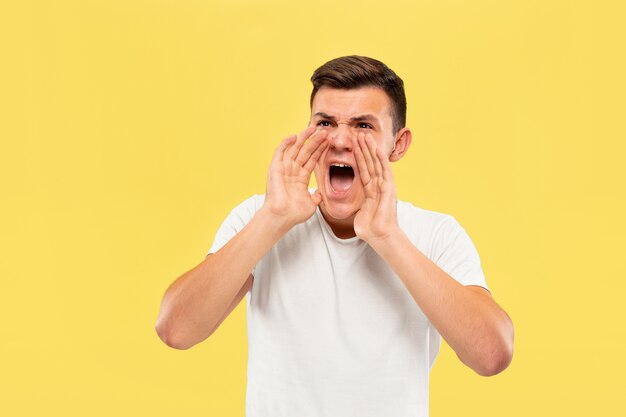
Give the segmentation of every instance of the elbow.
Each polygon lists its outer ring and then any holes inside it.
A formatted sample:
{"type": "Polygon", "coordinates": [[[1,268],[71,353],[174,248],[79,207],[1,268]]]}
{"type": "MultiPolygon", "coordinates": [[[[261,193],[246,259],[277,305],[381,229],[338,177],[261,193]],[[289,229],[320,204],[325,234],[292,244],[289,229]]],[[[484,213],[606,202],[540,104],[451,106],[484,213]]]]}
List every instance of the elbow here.
{"type": "Polygon", "coordinates": [[[180,318],[180,314],[174,312],[166,306],[161,308],[161,311],[156,321],[155,330],[159,338],[169,347],[179,350],[187,350],[209,337],[215,330],[219,324],[212,326],[211,330],[207,332],[205,329],[190,325],[191,320],[184,318],[180,318]]]}
{"type": "Polygon", "coordinates": [[[513,329],[512,324],[510,321],[504,330],[489,349],[485,349],[485,354],[480,365],[474,369],[480,376],[493,376],[505,371],[512,361],[513,355],[513,329]]]}
{"type": "Polygon", "coordinates": [[[504,371],[509,365],[511,363],[513,354],[512,349],[510,350],[503,349],[502,351],[494,352],[485,359],[482,364],[474,369],[478,375],[487,377],[496,375],[504,371]]]}
{"type": "Polygon", "coordinates": [[[186,350],[192,347],[193,345],[186,344],[171,335],[172,334],[161,330],[157,327],[156,330],[159,337],[168,347],[179,350],[186,350]]]}
{"type": "Polygon", "coordinates": [[[194,344],[189,342],[185,340],[176,333],[172,327],[173,326],[168,326],[163,323],[164,320],[159,319],[155,326],[155,330],[159,338],[169,347],[179,350],[186,350],[191,348],[194,344]]]}

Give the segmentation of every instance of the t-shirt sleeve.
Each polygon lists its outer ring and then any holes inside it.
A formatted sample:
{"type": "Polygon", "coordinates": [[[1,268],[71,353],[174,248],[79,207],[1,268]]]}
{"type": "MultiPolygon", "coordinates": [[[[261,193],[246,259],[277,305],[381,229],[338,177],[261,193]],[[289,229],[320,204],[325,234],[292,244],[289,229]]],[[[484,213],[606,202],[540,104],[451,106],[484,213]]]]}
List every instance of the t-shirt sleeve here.
{"type": "Polygon", "coordinates": [[[463,285],[477,285],[489,290],[481,265],[480,258],[477,250],[471,239],[465,230],[453,216],[447,215],[440,222],[436,231],[433,250],[434,254],[433,260],[439,267],[463,285]]]}
{"type": "MultiPolygon", "coordinates": [[[[258,195],[254,195],[235,207],[228,215],[222,223],[216,234],[212,245],[207,255],[215,253],[220,249],[239,232],[243,229],[246,224],[250,221],[262,204],[263,196],[258,195]]],[[[254,275],[254,268],[252,272],[254,275]]]]}

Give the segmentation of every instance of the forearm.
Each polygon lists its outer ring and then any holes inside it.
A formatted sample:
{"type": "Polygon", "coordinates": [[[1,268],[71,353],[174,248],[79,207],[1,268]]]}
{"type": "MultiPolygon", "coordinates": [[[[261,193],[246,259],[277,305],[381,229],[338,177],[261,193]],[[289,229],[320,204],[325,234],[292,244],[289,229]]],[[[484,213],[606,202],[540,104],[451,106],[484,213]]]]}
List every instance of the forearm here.
{"type": "Polygon", "coordinates": [[[291,227],[305,221],[312,216],[321,200],[319,191],[313,195],[309,193],[308,186],[313,168],[328,144],[325,132],[317,132],[314,124],[298,135],[292,135],[282,141],[274,153],[268,174],[267,188],[263,206],[250,220],[247,225],[222,248],[176,280],[168,289],[163,299],[156,327],[157,334],[170,346],[185,349],[205,339],[214,331],[236,301],[235,297],[243,295],[243,287],[255,265],[291,227]]]}
{"type": "Polygon", "coordinates": [[[475,291],[461,284],[450,276],[419,251],[401,230],[397,229],[384,240],[370,243],[374,249],[398,275],[418,305],[449,345],[454,349],[461,361],[481,375],[493,375],[506,368],[511,359],[513,338],[513,328],[510,318],[489,295],[475,291]]]}
{"type": "Polygon", "coordinates": [[[286,232],[284,225],[261,209],[240,232],[216,253],[206,257],[201,263],[177,279],[167,290],[163,298],[156,328],[158,335],[170,346],[182,349],[188,348],[209,337],[239,291],[246,281],[255,265],[286,232]]]}

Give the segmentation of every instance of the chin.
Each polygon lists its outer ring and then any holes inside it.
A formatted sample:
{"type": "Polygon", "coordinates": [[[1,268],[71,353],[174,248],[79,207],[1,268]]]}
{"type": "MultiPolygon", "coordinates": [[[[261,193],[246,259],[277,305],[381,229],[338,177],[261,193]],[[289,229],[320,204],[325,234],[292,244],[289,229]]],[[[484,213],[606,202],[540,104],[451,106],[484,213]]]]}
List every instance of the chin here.
{"type": "Polygon", "coordinates": [[[361,207],[363,199],[361,190],[357,188],[352,190],[352,195],[346,196],[343,198],[336,198],[336,197],[331,189],[328,193],[326,189],[319,190],[322,192],[322,203],[320,204],[320,208],[326,216],[343,223],[347,221],[353,221],[354,217],[361,207]]]}
{"type": "Polygon", "coordinates": [[[328,201],[324,201],[321,205],[324,212],[330,217],[335,220],[349,220],[354,218],[358,209],[354,203],[343,203],[328,201]]]}

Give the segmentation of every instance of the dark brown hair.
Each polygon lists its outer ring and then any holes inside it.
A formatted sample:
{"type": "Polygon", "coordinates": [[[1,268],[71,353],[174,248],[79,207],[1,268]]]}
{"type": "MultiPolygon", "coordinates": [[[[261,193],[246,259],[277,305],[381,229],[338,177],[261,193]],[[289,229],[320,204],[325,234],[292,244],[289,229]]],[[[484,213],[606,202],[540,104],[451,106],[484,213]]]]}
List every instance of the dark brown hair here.
{"type": "Polygon", "coordinates": [[[390,99],[391,105],[391,115],[393,123],[393,135],[406,125],[406,99],[402,79],[382,62],[375,59],[363,56],[352,55],[337,58],[327,62],[315,70],[311,78],[313,85],[310,101],[311,107],[314,98],[319,89],[323,87],[342,89],[353,89],[363,87],[379,87],[383,89],[390,99]]]}

